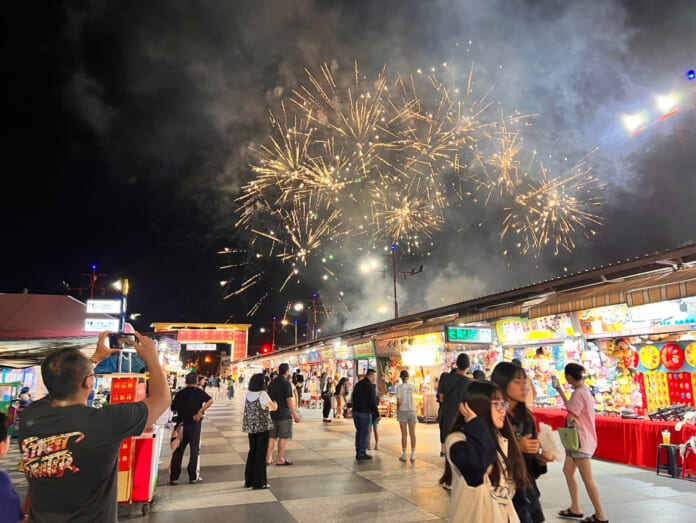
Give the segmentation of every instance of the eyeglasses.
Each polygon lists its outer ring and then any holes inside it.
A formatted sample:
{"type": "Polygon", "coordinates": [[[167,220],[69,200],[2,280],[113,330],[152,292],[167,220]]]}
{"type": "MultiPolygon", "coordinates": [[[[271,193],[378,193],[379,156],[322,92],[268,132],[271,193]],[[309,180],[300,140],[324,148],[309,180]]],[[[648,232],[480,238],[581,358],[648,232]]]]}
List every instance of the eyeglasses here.
{"type": "Polygon", "coordinates": [[[508,410],[509,404],[508,402],[502,401],[493,401],[492,404],[498,411],[505,412],[508,410]]]}

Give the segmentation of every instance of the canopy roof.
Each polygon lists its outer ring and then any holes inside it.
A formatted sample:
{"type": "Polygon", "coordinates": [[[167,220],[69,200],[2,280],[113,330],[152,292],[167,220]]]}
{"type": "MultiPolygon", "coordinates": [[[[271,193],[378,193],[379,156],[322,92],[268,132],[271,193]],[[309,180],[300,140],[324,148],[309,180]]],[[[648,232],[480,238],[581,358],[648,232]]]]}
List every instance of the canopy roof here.
{"type": "MultiPolygon", "coordinates": [[[[82,348],[95,347],[98,338],[95,333],[84,332],[84,324],[87,317],[85,303],[66,295],[18,294],[0,294],[0,366],[20,368],[36,365],[54,350],[69,347],[82,348]]],[[[90,314],[90,318],[100,318],[105,319],[114,317],[104,314],[90,314]]]]}

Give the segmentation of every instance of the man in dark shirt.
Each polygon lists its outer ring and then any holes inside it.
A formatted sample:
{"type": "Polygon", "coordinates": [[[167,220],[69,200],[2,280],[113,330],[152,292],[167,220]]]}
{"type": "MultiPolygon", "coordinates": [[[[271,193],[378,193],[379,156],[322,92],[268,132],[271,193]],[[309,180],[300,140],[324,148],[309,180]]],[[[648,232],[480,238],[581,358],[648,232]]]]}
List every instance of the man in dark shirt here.
{"type": "Polygon", "coordinates": [[[278,449],[276,465],[292,465],[291,461],[285,459],[284,455],[287,444],[287,440],[292,438],[292,422],[299,423],[300,419],[297,413],[294,398],[293,386],[289,379],[290,372],[288,364],[284,363],[279,366],[278,375],[268,386],[268,394],[273,401],[277,403],[277,411],[271,412],[271,416],[273,423],[273,427],[270,432],[266,463],[269,464],[273,463],[273,451],[276,438],[278,441],[278,449]]]}
{"type": "Polygon", "coordinates": [[[453,423],[459,410],[459,405],[463,400],[469,385],[472,380],[465,375],[469,367],[470,363],[469,357],[465,352],[458,355],[456,362],[456,371],[447,375],[443,375],[440,380],[438,392],[438,397],[441,403],[441,410],[439,427],[440,431],[441,451],[440,455],[444,457],[444,442],[446,437],[449,433],[453,423]]]}
{"type": "Polygon", "coordinates": [[[171,410],[177,413],[177,423],[183,423],[183,436],[180,444],[172,454],[170,470],[170,485],[177,485],[180,474],[183,456],[186,446],[190,445],[190,457],[188,465],[189,483],[199,483],[202,479],[198,474],[198,464],[200,449],[200,443],[203,413],[212,405],[213,401],[211,397],[197,386],[198,376],[194,373],[189,373],[186,377],[186,387],[177,393],[172,403],[171,410]]]}
{"type": "Polygon", "coordinates": [[[141,402],[110,405],[97,409],[86,407],[86,401],[95,384],[94,365],[120,350],[107,348],[105,342],[108,332],[100,333],[96,351],[89,359],[78,350],[72,348],[55,351],[44,360],[41,367],[42,378],[49,394],[28,406],[22,414],[19,436],[25,472],[29,486],[30,507],[29,520],[36,523],[82,522],[93,521],[117,523],[117,457],[122,441],[126,438],[141,434],[145,428],[154,424],[168,406],[170,397],[166,379],[161,369],[154,341],[135,332],[137,341],[125,340],[134,347],[150,372],[150,396],[141,402]]]}
{"type": "Polygon", "coordinates": [[[377,407],[376,392],[376,371],[373,369],[368,369],[364,378],[357,383],[354,388],[352,394],[352,416],[356,431],[355,441],[356,455],[356,460],[368,460],[373,458],[366,453],[370,432],[372,425],[372,419],[379,417],[379,412],[377,407]]]}

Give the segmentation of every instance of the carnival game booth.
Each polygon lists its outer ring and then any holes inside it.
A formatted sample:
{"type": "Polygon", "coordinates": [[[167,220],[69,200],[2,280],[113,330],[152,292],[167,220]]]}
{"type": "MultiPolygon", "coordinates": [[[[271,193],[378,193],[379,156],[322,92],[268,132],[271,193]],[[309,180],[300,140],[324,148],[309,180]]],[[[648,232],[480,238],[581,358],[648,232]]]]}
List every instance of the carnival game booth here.
{"type": "Polygon", "coordinates": [[[408,333],[376,337],[375,346],[377,356],[379,392],[380,396],[379,409],[382,416],[396,416],[396,400],[394,395],[397,387],[400,383],[400,372],[406,369],[410,374],[409,382],[415,385],[418,391],[414,396],[419,422],[434,422],[437,417],[437,381],[443,370],[445,350],[444,326],[439,326],[437,331],[433,333],[434,328],[414,329],[408,333]]]}
{"type": "MultiPolygon", "coordinates": [[[[587,344],[577,360],[588,370],[589,379],[585,381],[592,391],[596,401],[598,442],[597,457],[645,467],[656,467],[656,449],[663,441],[662,432],[669,431],[672,444],[684,443],[696,433],[693,425],[684,424],[680,431],[676,430],[676,420],[665,419],[660,409],[669,408],[676,412],[693,407],[696,382],[696,301],[690,294],[696,293],[696,269],[685,270],[638,277],[616,284],[599,285],[587,290],[556,297],[529,309],[530,316],[557,310],[570,310],[576,329],[587,344]]],[[[556,427],[565,423],[565,409],[532,409],[537,419],[556,427]]],[[[559,377],[563,382],[563,372],[559,363],[559,377]]]]}
{"type": "Polygon", "coordinates": [[[562,374],[565,366],[568,362],[580,362],[584,351],[584,342],[581,337],[577,336],[569,313],[565,313],[529,319],[520,317],[504,318],[495,322],[497,339],[502,348],[502,360],[509,361],[514,358],[519,359],[534,383],[537,397],[535,404],[553,407],[560,406],[561,402],[551,383],[552,376],[558,373],[562,374]]]}
{"type": "Polygon", "coordinates": [[[443,372],[455,367],[457,356],[464,351],[470,358],[470,371],[481,370],[489,375],[496,363],[501,361],[502,354],[494,333],[494,328],[490,323],[478,322],[471,324],[459,323],[455,325],[449,325],[445,327],[445,351],[442,357],[443,361],[443,372]]]}

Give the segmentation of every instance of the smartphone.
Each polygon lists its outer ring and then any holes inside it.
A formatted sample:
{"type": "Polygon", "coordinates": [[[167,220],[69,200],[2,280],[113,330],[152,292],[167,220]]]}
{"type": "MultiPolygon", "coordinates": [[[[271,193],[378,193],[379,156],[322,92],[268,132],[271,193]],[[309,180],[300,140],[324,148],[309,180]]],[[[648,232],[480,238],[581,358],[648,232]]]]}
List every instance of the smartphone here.
{"type": "Polygon", "coordinates": [[[558,378],[555,376],[553,376],[552,379],[552,385],[554,388],[558,388],[559,384],[558,378]]]}
{"type": "Polygon", "coordinates": [[[129,346],[126,340],[135,340],[135,334],[115,333],[110,333],[109,336],[109,344],[110,348],[115,349],[122,349],[129,346]]]}

